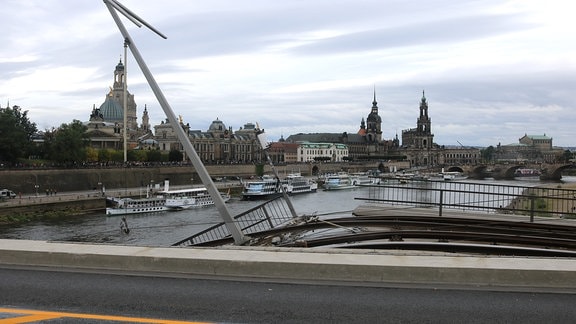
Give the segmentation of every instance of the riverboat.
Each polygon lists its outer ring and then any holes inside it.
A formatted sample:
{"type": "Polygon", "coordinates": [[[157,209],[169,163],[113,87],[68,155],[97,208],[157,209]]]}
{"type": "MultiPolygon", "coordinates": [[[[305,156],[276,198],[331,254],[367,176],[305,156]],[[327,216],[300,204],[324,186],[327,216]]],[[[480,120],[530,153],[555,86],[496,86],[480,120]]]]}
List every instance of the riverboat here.
{"type": "Polygon", "coordinates": [[[364,185],[377,184],[379,183],[378,178],[372,177],[368,174],[359,172],[361,173],[352,173],[351,172],[350,177],[352,180],[352,184],[356,186],[364,185]]]}
{"type": "Polygon", "coordinates": [[[344,172],[339,172],[336,174],[330,174],[325,177],[324,186],[323,185],[325,191],[336,190],[351,189],[357,187],[353,182],[353,180],[348,173],[344,172]]]}
{"type": "Polygon", "coordinates": [[[242,198],[245,200],[251,200],[266,199],[275,197],[282,194],[281,188],[280,186],[282,185],[279,179],[268,175],[263,175],[259,180],[245,182],[243,185],[242,198]]]}
{"type": "Polygon", "coordinates": [[[444,171],[444,169],[442,169],[440,173],[437,174],[437,178],[438,177],[445,181],[461,180],[466,179],[466,176],[464,174],[464,173],[456,171],[444,171]]]}
{"type": "Polygon", "coordinates": [[[293,173],[287,175],[285,179],[283,179],[282,184],[288,194],[292,195],[296,194],[316,192],[318,187],[318,184],[310,179],[304,177],[299,173],[293,173]]]}
{"type": "Polygon", "coordinates": [[[265,175],[258,180],[246,182],[242,185],[244,186],[242,194],[242,198],[245,200],[253,200],[273,198],[282,194],[282,187],[287,194],[291,195],[316,192],[318,187],[316,182],[304,177],[299,173],[293,173],[287,175],[284,179],[280,180],[272,176],[265,175]]]}
{"type": "Polygon", "coordinates": [[[540,171],[536,169],[524,168],[520,168],[515,170],[514,175],[515,178],[525,180],[533,180],[540,179],[541,173],[540,171]]]}
{"type": "MultiPolygon", "coordinates": [[[[166,200],[165,204],[168,209],[173,210],[177,210],[186,209],[194,207],[201,207],[214,205],[214,202],[212,198],[207,189],[203,187],[194,188],[175,190],[161,192],[166,200]]],[[[226,203],[230,198],[230,193],[221,193],[222,198],[226,203]]]]}
{"type": "Polygon", "coordinates": [[[107,198],[107,201],[112,204],[112,207],[106,207],[106,215],[110,216],[143,213],[160,212],[168,210],[166,206],[166,198],[161,195],[157,195],[159,196],[140,198],[107,198]]]}
{"type": "MultiPolygon", "coordinates": [[[[215,204],[207,189],[202,186],[197,188],[190,188],[175,190],[167,190],[161,191],[143,198],[107,198],[112,206],[106,208],[106,214],[111,216],[115,215],[136,214],[140,213],[159,212],[171,210],[180,210],[195,207],[201,207],[213,205],[215,204]]],[[[221,193],[223,200],[227,202],[230,198],[229,193],[221,193]]],[[[169,186],[166,183],[166,188],[169,186]]]]}

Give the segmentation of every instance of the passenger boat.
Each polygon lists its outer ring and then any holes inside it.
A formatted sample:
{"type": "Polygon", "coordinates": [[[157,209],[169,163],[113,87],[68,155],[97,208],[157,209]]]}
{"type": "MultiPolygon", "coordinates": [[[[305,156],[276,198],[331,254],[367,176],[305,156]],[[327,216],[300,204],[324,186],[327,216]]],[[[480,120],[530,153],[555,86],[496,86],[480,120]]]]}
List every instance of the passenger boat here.
{"type": "Polygon", "coordinates": [[[526,180],[533,180],[540,179],[541,172],[540,171],[536,169],[524,168],[518,168],[520,169],[516,169],[514,173],[514,177],[519,179],[526,180]]]}
{"type": "Polygon", "coordinates": [[[168,210],[165,204],[166,198],[160,195],[159,196],[140,198],[107,198],[108,202],[112,204],[112,207],[106,207],[106,215],[110,216],[142,213],[159,212],[168,210]]]}
{"type": "Polygon", "coordinates": [[[353,182],[353,180],[348,173],[344,172],[340,172],[336,174],[331,174],[325,177],[324,190],[334,190],[351,189],[356,187],[353,182]]]}
{"type": "Polygon", "coordinates": [[[244,200],[249,200],[266,199],[275,197],[282,194],[281,188],[280,186],[282,185],[279,179],[268,175],[264,175],[258,180],[253,181],[245,182],[243,186],[242,196],[244,200]]]}
{"type": "Polygon", "coordinates": [[[371,177],[366,173],[360,173],[362,172],[358,173],[351,173],[350,176],[352,180],[352,184],[356,186],[363,185],[376,184],[379,182],[377,178],[371,177]]]}
{"type": "Polygon", "coordinates": [[[441,179],[445,181],[460,180],[466,179],[466,177],[462,172],[452,171],[444,171],[444,169],[440,170],[442,171],[436,175],[441,178],[441,179]]]}
{"type": "MultiPolygon", "coordinates": [[[[166,191],[160,192],[164,196],[166,200],[165,204],[168,209],[176,210],[187,209],[193,207],[201,207],[214,205],[214,202],[212,198],[207,189],[203,187],[186,189],[166,191]]],[[[230,199],[229,193],[226,194],[222,193],[220,194],[225,202],[230,199]]]]}
{"type": "MultiPolygon", "coordinates": [[[[214,205],[214,202],[207,189],[203,187],[174,190],[167,190],[169,184],[165,183],[166,190],[161,191],[143,198],[107,198],[113,207],[106,207],[106,214],[111,216],[116,215],[135,214],[139,213],[160,212],[170,210],[177,210],[214,205]]],[[[229,193],[221,193],[223,200],[227,202],[230,198],[229,193]]]]}
{"type": "Polygon", "coordinates": [[[287,193],[292,195],[297,194],[315,192],[317,191],[318,185],[316,182],[304,177],[299,173],[293,173],[287,175],[285,179],[283,179],[282,183],[287,193]]]}
{"type": "Polygon", "coordinates": [[[284,179],[280,180],[274,177],[267,175],[263,176],[260,180],[245,182],[242,194],[243,200],[252,200],[273,198],[282,194],[282,188],[290,195],[315,192],[317,191],[318,185],[316,182],[304,177],[299,173],[293,173],[287,175],[284,179]]]}

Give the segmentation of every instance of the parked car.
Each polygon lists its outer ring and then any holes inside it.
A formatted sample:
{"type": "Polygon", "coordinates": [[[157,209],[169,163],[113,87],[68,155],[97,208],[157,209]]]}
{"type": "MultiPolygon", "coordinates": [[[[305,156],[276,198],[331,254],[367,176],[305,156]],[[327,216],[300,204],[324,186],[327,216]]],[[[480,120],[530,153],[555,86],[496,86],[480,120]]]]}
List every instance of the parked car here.
{"type": "Polygon", "coordinates": [[[16,198],[16,194],[12,191],[7,189],[0,189],[0,198],[16,198]]]}

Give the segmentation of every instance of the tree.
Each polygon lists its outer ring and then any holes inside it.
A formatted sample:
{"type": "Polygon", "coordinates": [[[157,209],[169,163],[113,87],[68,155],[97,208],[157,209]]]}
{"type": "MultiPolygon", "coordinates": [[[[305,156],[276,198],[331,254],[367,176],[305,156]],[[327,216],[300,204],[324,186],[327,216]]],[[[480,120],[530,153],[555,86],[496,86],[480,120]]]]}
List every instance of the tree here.
{"type": "Polygon", "coordinates": [[[73,164],[85,161],[86,157],[86,148],[89,143],[89,139],[86,133],[86,127],[78,120],[73,120],[73,122],[69,124],[63,124],[57,129],[54,132],[52,141],[48,144],[50,159],[60,163],[73,164]]]}
{"type": "Polygon", "coordinates": [[[162,160],[162,155],[160,151],[158,150],[149,150],[151,151],[146,151],[147,159],[150,162],[161,162],[162,160]]]}
{"type": "Polygon", "coordinates": [[[32,135],[38,131],[35,123],[30,122],[27,115],[28,111],[22,112],[20,106],[13,106],[13,108],[8,107],[0,110],[0,161],[16,162],[18,158],[26,157],[28,152],[33,148],[32,135]]]}
{"type": "Polygon", "coordinates": [[[495,152],[495,148],[493,146],[489,146],[489,147],[479,150],[483,161],[487,163],[493,161],[494,156],[495,152]]]}
{"type": "Polygon", "coordinates": [[[562,162],[569,163],[572,158],[573,158],[574,154],[569,150],[565,150],[563,153],[562,160],[562,162]]]}
{"type": "Polygon", "coordinates": [[[182,152],[178,150],[171,150],[168,155],[168,160],[171,162],[179,162],[183,161],[183,157],[184,157],[182,152]]]}

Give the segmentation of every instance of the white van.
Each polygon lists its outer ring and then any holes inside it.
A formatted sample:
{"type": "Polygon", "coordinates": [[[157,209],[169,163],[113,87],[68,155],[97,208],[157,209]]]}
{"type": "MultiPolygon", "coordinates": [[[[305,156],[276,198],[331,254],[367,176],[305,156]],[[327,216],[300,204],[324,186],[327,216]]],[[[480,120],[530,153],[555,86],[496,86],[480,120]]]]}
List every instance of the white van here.
{"type": "Polygon", "coordinates": [[[12,191],[7,189],[0,189],[0,198],[16,198],[16,194],[12,191]]]}

